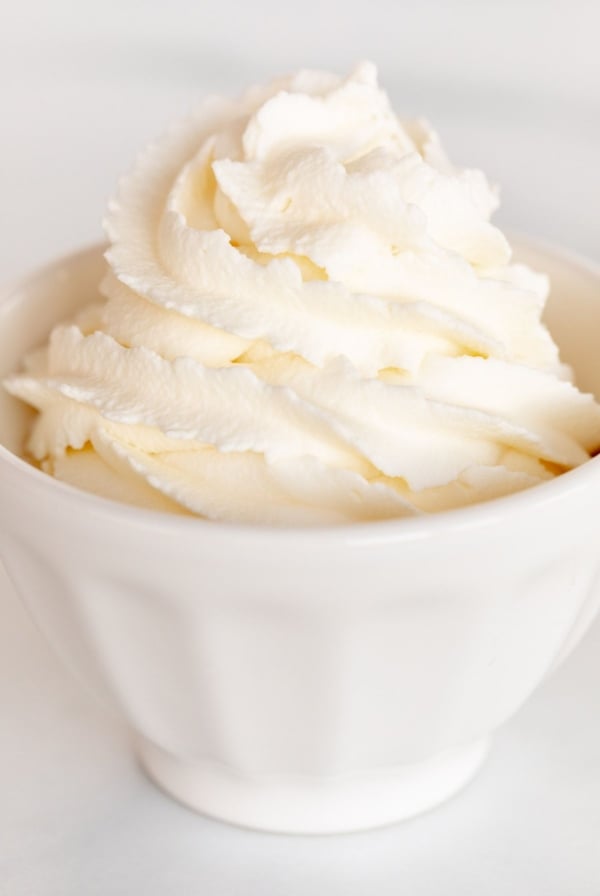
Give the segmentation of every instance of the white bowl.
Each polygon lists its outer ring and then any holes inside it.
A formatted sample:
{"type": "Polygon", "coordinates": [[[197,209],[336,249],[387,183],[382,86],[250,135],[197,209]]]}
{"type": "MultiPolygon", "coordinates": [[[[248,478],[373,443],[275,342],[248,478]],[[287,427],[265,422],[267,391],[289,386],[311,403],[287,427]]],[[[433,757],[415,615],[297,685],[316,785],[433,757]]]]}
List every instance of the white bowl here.
{"type": "MultiPolygon", "coordinates": [[[[120,506],[59,483],[19,458],[30,413],[0,389],[0,551],[12,581],[65,663],[130,723],[144,768],[166,791],[199,811],[252,828],[292,832],[339,832],[370,827],[406,818],[440,803],[468,781],[482,762],[490,733],[510,716],[580,639],[600,603],[598,516],[600,504],[600,457],[545,485],[485,504],[424,518],[304,530],[225,525],[120,506]]],[[[52,325],[95,295],[102,268],[101,248],[96,247],[51,266],[15,287],[0,303],[0,377],[16,368],[24,352],[44,339],[52,325]]],[[[575,366],[579,385],[600,395],[600,273],[588,264],[555,251],[531,247],[520,255],[553,276],[555,286],[547,317],[566,359],[575,366]]]]}

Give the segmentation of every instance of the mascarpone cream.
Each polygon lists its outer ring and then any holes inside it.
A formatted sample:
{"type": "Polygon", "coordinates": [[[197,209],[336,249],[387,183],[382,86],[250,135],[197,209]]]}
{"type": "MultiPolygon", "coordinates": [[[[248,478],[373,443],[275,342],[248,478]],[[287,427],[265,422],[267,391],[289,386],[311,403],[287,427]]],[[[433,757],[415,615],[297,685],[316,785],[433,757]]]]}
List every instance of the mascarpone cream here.
{"type": "Polygon", "coordinates": [[[212,100],[141,155],[111,203],[106,221],[109,269],[101,289],[106,301],[86,307],[75,320],[54,328],[48,346],[27,359],[25,371],[9,379],[6,388],[39,410],[27,450],[49,473],[80,487],[134,504],[240,522],[311,524],[389,518],[456,507],[526,488],[586,461],[600,443],[600,407],[576,389],[541,318],[548,290],[547,277],[512,263],[507,238],[489,221],[498,199],[482,172],[452,167],[435,133],[424,123],[398,121],[370,63],[361,65],[346,79],[308,71],[251,91],[238,100],[212,100]]]}

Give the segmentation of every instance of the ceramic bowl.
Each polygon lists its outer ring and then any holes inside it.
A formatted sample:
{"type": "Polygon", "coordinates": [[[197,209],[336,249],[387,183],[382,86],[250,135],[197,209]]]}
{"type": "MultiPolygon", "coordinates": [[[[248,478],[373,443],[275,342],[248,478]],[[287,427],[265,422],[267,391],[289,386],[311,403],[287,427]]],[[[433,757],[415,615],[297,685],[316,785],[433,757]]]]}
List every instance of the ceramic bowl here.
{"type": "MultiPolygon", "coordinates": [[[[0,390],[0,553],[12,581],[51,643],[73,672],[128,722],[143,766],[165,791],[197,810],[240,825],[281,832],[338,832],[371,827],[407,818],[445,800],[473,776],[483,760],[491,733],[514,713],[579,640],[600,604],[600,536],[600,458],[534,489],[477,506],[416,519],[311,529],[271,528],[223,524],[141,510],[107,501],[57,482],[19,457],[31,412],[0,390]]],[[[52,325],[95,296],[103,267],[101,246],[60,261],[8,290],[0,301],[0,377],[15,369],[25,351],[44,340],[52,325]]],[[[549,271],[555,284],[546,317],[565,359],[575,366],[579,386],[600,396],[600,274],[592,265],[558,252],[528,245],[520,253],[532,266],[549,271]]]]}

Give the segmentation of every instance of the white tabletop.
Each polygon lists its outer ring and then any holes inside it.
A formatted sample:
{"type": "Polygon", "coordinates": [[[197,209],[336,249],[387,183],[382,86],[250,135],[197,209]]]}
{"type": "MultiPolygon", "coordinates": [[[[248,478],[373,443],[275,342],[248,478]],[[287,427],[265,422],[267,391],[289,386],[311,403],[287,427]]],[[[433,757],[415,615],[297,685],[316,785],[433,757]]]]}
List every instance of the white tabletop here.
{"type": "MultiPolygon", "coordinates": [[[[60,253],[100,238],[99,220],[118,173],[126,169],[136,150],[208,90],[235,90],[250,82],[305,64],[345,69],[365,55],[378,61],[396,107],[407,114],[424,113],[437,125],[455,161],[481,165],[503,188],[502,224],[559,242],[599,259],[600,56],[597,52],[600,6],[593,0],[506,2],[405,3],[381,0],[353,6],[352,0],[305,0],[296,7],[272,0],[236,5],[173,0],[163,4],[125,0],[82,3],[75,0],[19,0],[0,36],[1,200],[0,280],[5,282],[60,253]]],[[[196,816],[159,794],[134,764],[125,730],[79,689],[45,645],[0,569],[0,895],[10,896],[90,896],[112,894],[235,896],[387,896],[598,896],[600,892],[600,623],[595,625],[575,654],[495,738],[490,758],[476,781],[451,803],[412,822],[371,833],[331,838],[286,838],[242,831],[196,816]]]]}

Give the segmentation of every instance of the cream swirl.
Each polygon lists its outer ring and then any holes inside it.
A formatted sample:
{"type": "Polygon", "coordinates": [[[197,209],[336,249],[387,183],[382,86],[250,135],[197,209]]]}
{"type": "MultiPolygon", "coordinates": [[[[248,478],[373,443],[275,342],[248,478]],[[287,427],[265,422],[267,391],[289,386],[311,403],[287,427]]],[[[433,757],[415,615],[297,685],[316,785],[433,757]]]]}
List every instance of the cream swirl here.
{"type": "Polygon", "coordinates": [[[24,373],[9,379],[8,389],[39,409],[28,450],[51,473],[77,485],[125,501],[224,520],[302,524],[378,519],[454,507],[519,490],[584,462],[600,444],[600,407],[569,382],[541,316],[548,289],[547,278],[511,262],[505,236],[488,221],[498,201],[482,172],[452,168],[434,132],[422,123],[398,121],[371,65],[363,63],[347,80],[309,71],[250,92],[238,101],[214,100],[146,151],[123,182],[106,218],[109,271],[102,286],[106,302],[86,308],[73,323],[56,326],[46,350],[31,358],[24,373]]]}

